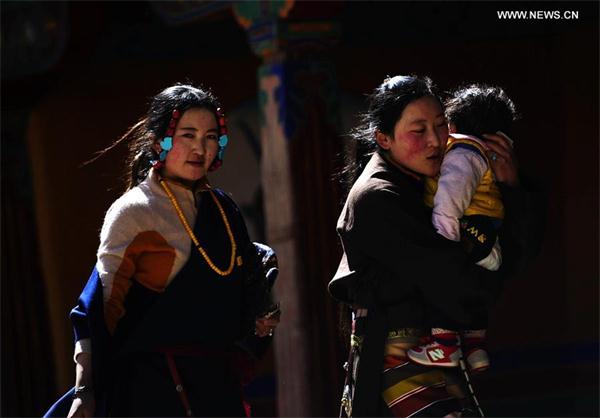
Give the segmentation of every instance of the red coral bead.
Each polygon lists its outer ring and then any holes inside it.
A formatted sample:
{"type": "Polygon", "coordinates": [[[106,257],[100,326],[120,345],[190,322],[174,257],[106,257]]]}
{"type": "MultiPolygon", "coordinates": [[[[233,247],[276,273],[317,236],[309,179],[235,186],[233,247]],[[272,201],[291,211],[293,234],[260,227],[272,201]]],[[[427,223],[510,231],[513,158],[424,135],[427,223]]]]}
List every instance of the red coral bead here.
{"type": "Polygon", "coordinates": [[[174,119],[178,119],[180,116],[180,112],[177,110],[173,110],[172,114],[172,118],[174,119]]]}

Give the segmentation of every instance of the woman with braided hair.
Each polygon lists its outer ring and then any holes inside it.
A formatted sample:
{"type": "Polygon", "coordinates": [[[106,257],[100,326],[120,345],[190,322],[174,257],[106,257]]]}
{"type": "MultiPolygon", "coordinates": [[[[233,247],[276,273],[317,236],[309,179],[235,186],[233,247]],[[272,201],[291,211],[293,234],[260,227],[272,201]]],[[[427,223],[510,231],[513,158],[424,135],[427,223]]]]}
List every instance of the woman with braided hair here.
{"type": "Polygon", "coordinates": [[[221,167],[228,140],[225,117],[215,96],[209,91],[188,85],[177,84],[162,91],[152,99],[147,115],[117,142],[129,141],[129,189],[108,208],[101,232],[96,265],[76,308],[70,313],[75,330],[76,381],[68,417],[110,416],[245,416],[248,412],[243,401],[241,389],[246,361],[239,347],[241,341],[251,339],[268,341],[278,323],[278,312],[266,313],[271,307],[268,283],[260,256],[272,254],[267,247],[255,247],[250,240],[239,209],[228,194],[211,186],[206,174],[221,167]]]}

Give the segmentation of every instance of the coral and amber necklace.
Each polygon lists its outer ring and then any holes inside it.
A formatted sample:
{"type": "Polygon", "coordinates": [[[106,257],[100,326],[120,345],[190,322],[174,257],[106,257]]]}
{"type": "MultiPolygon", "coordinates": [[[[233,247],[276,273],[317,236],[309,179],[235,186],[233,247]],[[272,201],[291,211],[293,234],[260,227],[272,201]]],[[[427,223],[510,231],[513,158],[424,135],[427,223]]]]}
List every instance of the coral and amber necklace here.
{"type": "MultiPolygon", "coordinates": [[[[204,249],[203,249],[186,219],[175,197],[166,183],[164,179],[160,179],[159,181],[170,200],[180,220],[185,229],[198,250],[211,269],[221,276],[228,276],[233,270],[236,260],[237,245],[234,238],[231,228],[225,213],[220,203],[212,190],[208,190],[218,209],[225,226],[231,245],[231,255],[229,265],[226,270],[222,270],[217,267],[210,258],[204,249]]],[[[237,257],[237,262],[238,266],[242,264],[241,257],[237,257]]]]}

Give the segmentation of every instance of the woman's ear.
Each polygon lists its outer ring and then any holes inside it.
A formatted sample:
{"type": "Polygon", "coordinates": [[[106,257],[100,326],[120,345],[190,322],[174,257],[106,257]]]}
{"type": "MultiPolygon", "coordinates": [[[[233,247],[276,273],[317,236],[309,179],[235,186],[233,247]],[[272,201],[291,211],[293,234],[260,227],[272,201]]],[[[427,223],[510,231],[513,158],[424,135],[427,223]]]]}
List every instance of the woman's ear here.
{"type": "Polygon", "coordinates": [[[159,155],[162,150],[162,149],[158,141],[154,141],[152,145],[152,149],[159,155]]]}
{"type": "Polygon", "coordinates": [[[453,133],[451,134],[457,133],[456,125],[453,123],[448,123],[449,133],[453,133]]]}
{"type": "Polygon", "coordinates": [[[387,150],[390,149],[391,145],[391,138],[387,135],[381,132],[382,131],[377,131],[376,134],[376,142],[380,148],[387,150]]]}

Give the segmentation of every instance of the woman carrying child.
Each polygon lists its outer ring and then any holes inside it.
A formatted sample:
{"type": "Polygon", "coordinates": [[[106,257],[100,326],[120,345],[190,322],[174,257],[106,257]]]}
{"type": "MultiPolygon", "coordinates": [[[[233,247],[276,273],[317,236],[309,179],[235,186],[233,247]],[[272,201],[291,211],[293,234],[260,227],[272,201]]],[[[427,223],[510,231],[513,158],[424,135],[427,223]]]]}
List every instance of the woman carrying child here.
{"type": "Polygon", "coordinates": [[[439,174],[449,133],[442,104],[429,79],[410,76],[397,76],[385,80],[371,95],[362,125],[353,132],[354,139],[371,150],[366,166],[354,166],[362,171],[351,188],[337,225],[344,252],[338,271],[328,287],[333,297],[349,305],[353,318],[350,367],[342,403],[348,416],[455,416],[472,408],[458,370],[417,364],[408,360],[407,351],[426,341],[433,326],[449,329],[473,329],[471,306],[480,307],[488,289],[501,282],[527,251],[531,217],[530,196],[519,184],[513,151],[505,138],[499,135],[486,135],[488,151],[497,154],[491,165],[503,197],[506,214],[499,236],[506,256],[501,269],[495,272],[481,268],[473,263],[461,243],[448,240],[437,234],[431,223],[431,210],[424,204],[424,179],[439,174]]]}

